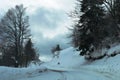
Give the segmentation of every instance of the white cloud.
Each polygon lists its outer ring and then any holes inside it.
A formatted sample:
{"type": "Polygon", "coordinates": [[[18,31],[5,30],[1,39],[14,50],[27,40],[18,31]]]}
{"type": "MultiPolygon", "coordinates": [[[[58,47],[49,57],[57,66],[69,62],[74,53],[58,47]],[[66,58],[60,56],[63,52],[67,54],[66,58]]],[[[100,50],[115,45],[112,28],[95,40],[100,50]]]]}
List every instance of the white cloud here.
{"type": "Polygon", "coordinates": [[[16,5],[22,4],[26,6],[27,8],[28,6],[28,10],[30,13],[34,13],[34,11],[38,8],[42,7],[52,9],[54,9],[65,10],[63,11],[73,9],[74,3],[75,0],[0,0],[0,11],[1,9],[5,10],[11,7],[14,7],[16,5]]]}

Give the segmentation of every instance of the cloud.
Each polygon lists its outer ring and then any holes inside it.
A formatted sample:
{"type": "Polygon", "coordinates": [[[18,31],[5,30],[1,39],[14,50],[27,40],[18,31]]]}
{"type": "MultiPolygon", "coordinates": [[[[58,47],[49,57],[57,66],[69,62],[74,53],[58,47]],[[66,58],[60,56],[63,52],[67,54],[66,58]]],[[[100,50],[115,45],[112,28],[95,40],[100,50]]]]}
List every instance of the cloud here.
{"type": "Polygon", "coordinates": [[[31,17],[30,18],[30,22],[32,26],[38,26],[38,27],[46,29],[47,27],[47,29],[51,29],[56,28],[59,24],[60,23],[64,21],[67,16],[66,15],[63,11],[55,10],[52,9],[50,10],[46,8],[40,8],[36,10],[35,14],[30,15],[31,17]]]}
{"type": "Polygon", "coordinates": [[[68,11],[72,9],[73,9],[73,8],[75,1],[76,0],[0,0],[0,9],[7,11],[5,10],[11,7],[15,7],[13,6],[21,4],[25,5],[25,7],[28,7],[29,14],[30,12],[31,14],[34,13],[35,10],[41,7],[47,8],[48,9],[52,9],[61,10],[68,11]]]}
{"type": "Polygon", "coordinates": [[[38,8],[40,9],[36,10],[36,13],[31,15],[30,16],[30,22],[31,26],[32,34],[35,36],[40,33],[43,33],[41,34],[45,37],[51,38],[55,38],[53,37],[60,34],[64,34],[68,32],[68,28],[67,27],[71,25],[70,20],[68,17],[68,15],[63,11],[55,10],[49,9],[51,10],[44,8],[38,8]]]}

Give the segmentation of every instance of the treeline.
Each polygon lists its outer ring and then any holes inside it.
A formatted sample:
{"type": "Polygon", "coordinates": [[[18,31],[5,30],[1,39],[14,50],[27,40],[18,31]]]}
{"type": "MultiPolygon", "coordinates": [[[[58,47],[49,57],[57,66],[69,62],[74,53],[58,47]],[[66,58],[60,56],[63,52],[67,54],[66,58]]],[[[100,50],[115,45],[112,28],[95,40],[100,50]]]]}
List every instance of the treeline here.
{"type": "Polygon", "coordinates": [[[12,8],[7,11],[5,15],[1,18],[0,23],[0,50],[1,54],[0,65],[3,66],[21,67],[27,67],[31,61],[38,60],[38,57],[36,51],[33,46],[33,44],[30,37],[31,37],[29,26],[30,26],[29,23],[29,18],[26,14],[26,8],[23,7],[23,5],[19,5],[15,6],[15,8],[12,8]]]}
{"type": "MultiPolygon", "coordinates": [[[[72,13],[71,15],[74,20],[74,25],[72,30],[72,34],[70,35],[72,39],[72,44],[75,46],[73,47],[77,47],[80,52],[80,55],[88,55],[90,57],[93,52],[103,48],[110,48],[112,44],[116,43],[120,43],[120,0],[77,0],[77,5],[75,9],[72,13]]],[[[101,54],[100,52],[99,54],[101,54]]]]}

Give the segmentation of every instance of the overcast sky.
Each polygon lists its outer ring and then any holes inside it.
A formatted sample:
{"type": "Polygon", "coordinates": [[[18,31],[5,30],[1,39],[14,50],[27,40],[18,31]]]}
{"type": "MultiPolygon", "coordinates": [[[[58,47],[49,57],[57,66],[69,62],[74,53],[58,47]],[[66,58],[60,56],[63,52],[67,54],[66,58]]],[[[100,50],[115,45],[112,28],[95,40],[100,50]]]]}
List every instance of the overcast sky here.
{"type": "Polygon", "coordinates": [[[69,34],[69,32],[68,28],[71,24],[71,22],[67,14],[68,13],[74,9],[75,1],[76,0],[0,0],[0,17],[3,16],[6,11],[10,8],[15,6],[16,5],[23,4],[25,8],[26,6],[27,8],[27,14],[30,18],[30,25],[32,36],[34,42],[40,50],[40,53],[43,54],[50,54],[50,51],[51,47],[55,46],[56,44],[60,44],[61,46],[61,47],[65,48],[69,46],[68,42],[71,40],[67,39],[67,34],[69,34]]]}

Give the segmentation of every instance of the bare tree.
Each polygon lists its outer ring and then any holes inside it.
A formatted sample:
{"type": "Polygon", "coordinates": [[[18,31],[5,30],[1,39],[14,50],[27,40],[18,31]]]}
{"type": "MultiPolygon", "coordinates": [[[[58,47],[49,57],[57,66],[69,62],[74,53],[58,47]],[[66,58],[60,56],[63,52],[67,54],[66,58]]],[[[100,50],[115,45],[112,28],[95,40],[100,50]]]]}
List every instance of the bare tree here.
{"type": "Polygon", "coordinates": [[[118,33],[120,33],[120,27],[119,26],[120,22],[120,18],[119,20],[120,16],[120,0],[104,0],[104,5],[107,10],[109,15],[110,15],[115,25],[116,23],[116,26],[115,26],[117,30],[118,33]]]}
{"type": "Polygon", "coordinates": [[[16,55],[15,56],[16,63],[19,63],[19,55],[20,57],[23,53],[23,44],[27,38],[28,39],[30,37],[29,22],[29,18],[30,17],[26,16],[26,8],[23,7],[23,5],[18,5],[14,8],[12,8],[8,10],[8,11],[2,19],[1,18],[1,23],[0,23],[2,31],[3,31],[2,35],[6,40],[7,44],[6,42],[7,46],[15,46],[16,55]]]}

